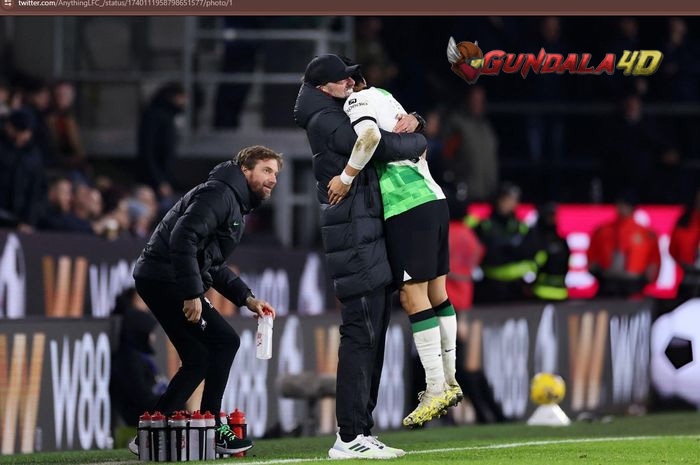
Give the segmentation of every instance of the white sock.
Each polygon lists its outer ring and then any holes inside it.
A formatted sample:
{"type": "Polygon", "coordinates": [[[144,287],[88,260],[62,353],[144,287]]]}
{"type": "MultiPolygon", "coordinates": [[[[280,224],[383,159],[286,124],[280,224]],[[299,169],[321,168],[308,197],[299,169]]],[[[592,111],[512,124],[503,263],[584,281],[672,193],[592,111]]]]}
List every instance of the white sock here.
{"type": "Polygon", "coordinates": [[[422,364],[424,368],[426,376],[426,390],[433,391],[441,391],[444,389],[445,377],[442,363],[440,330],[438,326],[437,318],[433,316],[418,323],[412,322],[413,334],[414,341],[422,364]]]}
{"type": "Polygon", "coordinates": [[[438,317],[440,331],[442,355],[442,360],[445,378],[447,383],[451,385],[456,384],[456,380],[455,376],[456,370],[456,338],[457,326],[456,315],[438,317]]]}

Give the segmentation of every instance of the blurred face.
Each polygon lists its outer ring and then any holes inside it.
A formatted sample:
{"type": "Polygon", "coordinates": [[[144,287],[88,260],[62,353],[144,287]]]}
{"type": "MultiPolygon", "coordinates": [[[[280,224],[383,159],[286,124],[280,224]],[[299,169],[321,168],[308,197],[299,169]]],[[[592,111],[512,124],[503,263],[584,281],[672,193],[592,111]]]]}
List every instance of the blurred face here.
{"type": "Polygon", "coordinates": [[[41,111],[44,111],[48,109],[50,105],[50,92],[48,88],[44,88],[39,91],[31,97],[34,106],[41,111]]]}
{"type": "Polygon", "coordinates": [[[59,208],[63,213],[70,211],[72,199],[72,184],[67,180],[61,180],[53,185],[49,194],[49,199],[51,203],[59,208]]]}
{"type": "Polygon", "coordinates": [[[85,209],[89,209],[89,205],[91,201],[90,194],[90,188],[85,185],[79,185],[75,187],[74,196],[74,201],[77,208],[85,209]]]}
{"type": "Polygon", "coordinates": [[[330,82],[326,84],[318,87],[323,91],[332,96],[336,98],[344,99],[348,97],[353,91],[353,86],[355,85],[355,81],[349,77],[348,78],[335,82],[330,82]]]}
{"type": "Polygon", "coordinates": [[[501,214],[506,215],[513,213],[516,209],[519,203],[519,196],[512,194],[508,194],[501,197],[498,202],[498,209],[501,214]]]}
{"type": "Polygon", "coordinates": [[[8,136],[14,143],[17,148],[21,148],[28,144],[32,137],[32,130],[28,129],[24,130],[19,130],[15,128],[11,123],[7,123],[5,127],[6,132],[8,136]]]}
{"type": "Polygon", "coordinates": [[[75,92],[73,86],[67,83],[64,83],[57,86],[54,90],[54,97],[56,105],[60,109],[66,109],[70,108],[73,104],[75,97],[75,92]]]}
{"type": "Polygon", "coordinates": [[[270,196],[276,184],[279,171],[279,165],[276,159],[270,159],[266,160],[259,160],[253,169],[242,168],[242,171],[252,191],[263,200],[267,200],[270,196]]]}
{"type": "Polygon", "coordinates": [[[617,202],[616,206],[619,216],[624,217],[631,217],[634,211],[634,206],[630,204],[623,202],[617,202]]]}
{"type": "Polygon", "coordinates": [[[186,94],[182,93],[177,93],[173,98],[173,102],[175,106],[181,109],[184,109],[187,103],[187,98],[186,94]]]}
{"type": "Polygon", "coordinates": [[[149,187],[144,186],[138,189],[135,193],[135,198],[146,206],[149,210],[149,215],[151,218],[154,217],[157,211],[157,201],[156,196],[154,191],[149,187]]]}

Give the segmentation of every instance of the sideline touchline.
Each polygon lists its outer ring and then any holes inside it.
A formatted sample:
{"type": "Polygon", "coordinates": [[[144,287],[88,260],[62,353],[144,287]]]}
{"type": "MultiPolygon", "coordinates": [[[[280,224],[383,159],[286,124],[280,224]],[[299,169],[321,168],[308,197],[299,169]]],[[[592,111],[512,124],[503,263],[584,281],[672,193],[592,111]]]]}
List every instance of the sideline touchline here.
{"type": "MultiPolygon", "coordinates": [[[[446,448],[412,451],[407,451],[407,456],[413,455],[443,452],[468,451],[479,450],[516,448],[520,447],[565,444],[605,442],[624,441],[632,441],[662,439],[676,439],[699,438],[700,436],[696,435],[675,435],[669,436],[660,435],[656,436],[634,436],[612,437],[548,440],[517,442],[502,444],[497,444],[478,446],[471,446],[446,448]]],[[[274,459],[248,462],[244,465],[267,465],[284,464],[303,463],[325,461],[332,461],[332,459],[327,458],[287,459],[274,459]]]]}

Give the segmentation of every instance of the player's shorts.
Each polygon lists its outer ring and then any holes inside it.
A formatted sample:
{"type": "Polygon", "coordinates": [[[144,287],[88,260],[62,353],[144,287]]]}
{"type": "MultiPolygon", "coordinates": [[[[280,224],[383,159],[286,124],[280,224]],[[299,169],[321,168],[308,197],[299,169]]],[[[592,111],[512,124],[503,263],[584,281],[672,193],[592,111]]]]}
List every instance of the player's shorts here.
{"type": "Polygon", "coordinates": [[[449,269],[449,212],[446,200],[442,199],[423,204],[405,212],[388,218],[385,222],[385,233],[388,256],[395,282],[399,287],[405,282],[409,281],[426,282],[448,273],[449,269]]]}

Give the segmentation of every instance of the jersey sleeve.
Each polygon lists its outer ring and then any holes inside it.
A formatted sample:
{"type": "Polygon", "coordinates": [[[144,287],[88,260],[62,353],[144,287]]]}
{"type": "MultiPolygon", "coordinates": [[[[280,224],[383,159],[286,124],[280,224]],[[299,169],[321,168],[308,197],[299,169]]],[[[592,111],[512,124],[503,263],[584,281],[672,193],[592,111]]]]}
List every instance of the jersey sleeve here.
{"type": "Polygon", "coordinates": [[[359,122],[368,120],[377,123],[377,117],[376,112],[369,97],[368,93],[364,91],[360,91],[350,95],[344,105],[344,110],[348,116],[353,127],[359,122]]]}
{"type": "Polygon", "coordinates": [[[386,97],[388,101],[390,106],[395,109],[395,112],[397,116],[401,114],[407,114],[407,113],[401,104],[390,94],[389,93],[386,97]]]}

